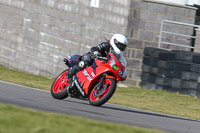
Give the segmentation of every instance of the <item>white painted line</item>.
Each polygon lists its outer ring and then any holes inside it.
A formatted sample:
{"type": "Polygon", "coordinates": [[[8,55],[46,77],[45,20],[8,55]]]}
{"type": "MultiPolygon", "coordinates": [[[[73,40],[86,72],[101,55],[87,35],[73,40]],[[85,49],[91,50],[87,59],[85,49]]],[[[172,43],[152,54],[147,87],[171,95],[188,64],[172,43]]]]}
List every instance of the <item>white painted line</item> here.
{"type": "Polygon", "coordinates": [[[33,88],[21,85],[13,83],[12,83],[5,81],[0,80],[1,83],[5,83],[17,86],[26,88],[39,91],[46,92],[50,93],[50,91],[38,89],[37,88],[33,88]]]}

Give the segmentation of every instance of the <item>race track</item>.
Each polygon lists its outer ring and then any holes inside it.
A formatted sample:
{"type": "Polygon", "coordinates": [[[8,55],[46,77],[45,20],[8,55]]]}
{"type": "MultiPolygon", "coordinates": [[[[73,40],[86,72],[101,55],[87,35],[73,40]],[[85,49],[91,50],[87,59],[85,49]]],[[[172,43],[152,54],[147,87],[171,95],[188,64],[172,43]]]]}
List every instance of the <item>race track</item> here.
{"type": "Polygon", "coordinates": [[[76,99],[69,98],[62,100],[57,100],[51,97],[50,92],[32,88],[22,86],[9,83],[0,80],[0,102],[7,104],[13,104],[24,107],[51,112],[56,112],[70,115],[74,115],[86,117],[97,120],[107,121],[109,122],[120,123],[137,126],[141,127],[157,129],[169,132],[178,133],[200,133],[200,121],[192,120],[178,117],[155,113],[141,110],[137,109],[123,107],[110,104],[106,104],[100,107],[94,107],[90,105],[88,101],[84,101],[76,99]]]}

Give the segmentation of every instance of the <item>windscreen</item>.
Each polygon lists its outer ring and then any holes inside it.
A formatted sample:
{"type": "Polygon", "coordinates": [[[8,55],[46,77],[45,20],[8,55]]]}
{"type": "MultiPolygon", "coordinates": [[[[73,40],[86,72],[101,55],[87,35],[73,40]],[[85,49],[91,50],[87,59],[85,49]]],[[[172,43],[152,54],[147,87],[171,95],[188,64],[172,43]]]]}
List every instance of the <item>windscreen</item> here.
{"type": "Polygon", "coordinates": [[[118,54],[113,50],[109,51],[112,53],[123,66],[126,67],[127,63],[125,57],[121,54],[123,53],[118,54]]]}

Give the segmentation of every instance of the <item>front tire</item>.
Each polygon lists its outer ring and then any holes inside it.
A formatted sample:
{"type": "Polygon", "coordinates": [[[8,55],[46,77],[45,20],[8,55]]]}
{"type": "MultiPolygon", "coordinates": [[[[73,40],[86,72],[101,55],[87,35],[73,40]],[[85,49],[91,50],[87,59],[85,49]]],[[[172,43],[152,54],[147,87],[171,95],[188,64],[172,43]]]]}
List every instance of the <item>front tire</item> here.
{"type": "Polygon", "coordinates": [[[65,98],[68,97],[67,86],[69,86],[69,82],[67,80],[65,76],[68,71],[68,69],[64,70],[61,74],[60,73],[54,81],[51,87],[51,93],[52,97],[54,97],[56,99],[60,99],[60,100],[65,98]]]}
{"type": "Polygon", "coordinates": [[[91,105],[96,106],[100,106],[107,102],[112,96],[114,93],[116,89],[116,84],[117,84],[116,80],[112,79],[105,79],[103,82],[103,83],[100,89],[95,89],[99,86],[99,82],[94,88],[92,88],[89,98],[89,101],[91,105]]]}

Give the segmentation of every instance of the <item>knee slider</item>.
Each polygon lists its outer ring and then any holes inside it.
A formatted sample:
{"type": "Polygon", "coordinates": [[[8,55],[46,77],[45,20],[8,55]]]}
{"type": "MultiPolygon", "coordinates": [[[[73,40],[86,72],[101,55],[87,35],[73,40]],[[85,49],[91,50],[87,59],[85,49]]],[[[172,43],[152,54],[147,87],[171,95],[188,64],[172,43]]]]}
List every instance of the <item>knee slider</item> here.
{"type": "Polygon", "coordinates": [[[84,61],[80,61],[78,65],[79,68],[82,69],[85,67],[85,62],[84,61]]]}

